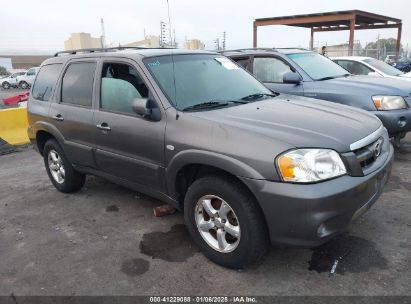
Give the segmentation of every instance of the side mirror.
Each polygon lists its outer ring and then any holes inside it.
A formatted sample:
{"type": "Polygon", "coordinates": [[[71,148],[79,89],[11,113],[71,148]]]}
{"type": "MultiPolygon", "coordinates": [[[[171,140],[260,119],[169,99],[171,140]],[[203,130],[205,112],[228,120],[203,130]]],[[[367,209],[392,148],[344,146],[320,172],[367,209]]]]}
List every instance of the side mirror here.
{"type": "Polygon", "coordinates": [[[301,76],[298,73],[294,72],[290,72],[292,71],[285,73],[283,76],[283,83],[292,84],[300,84],[302,80],[301,76]]]}
{"type": "Polygon", "coordinates": [[[139,115],[143,117],[147,117],[151,115],[152,112],[149,103],[150,103],[148,98],[135,98],[132,106],[134,112],[139,115]]]}

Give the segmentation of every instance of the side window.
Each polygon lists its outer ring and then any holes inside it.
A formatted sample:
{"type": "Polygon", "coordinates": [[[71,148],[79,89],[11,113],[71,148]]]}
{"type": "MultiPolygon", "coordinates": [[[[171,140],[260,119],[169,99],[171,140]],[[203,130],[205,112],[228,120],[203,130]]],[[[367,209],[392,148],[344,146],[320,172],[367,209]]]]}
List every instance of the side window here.
{"type": "Polygon", "coordinates": [[[34,69],[30,69],[27,71],[27,75],[30,76],[35,75],[35,70],[34,69]]]}
{"type": "Polygon", "coordinates": [[[52,89],[56,82],[62,67],[62,64],[53,64],[49,65],[46,65],[41,68],[38,76],[33,86],[32,95],[34,99],[44,101],[48,101],[51,95],[52,89]]]}
{"type": "Polygon", "coordinates": [[[291,68],[285,63],[281,60],[276,58],[269,57],[265,58],[257,57],[255,59],[254,57],[253,73],[257,79],[263,82],[267,82],[282,83],[284,74],[291,71],[291,68]]]}
{"type": "Polygon", "coordinates": [[[352,74],[357,75],[367,75],[371,72],[373,72],[373,70],[362,64],[357,62],[351,61],[345,61],[341,60],[337,62],[337,63],[352,74]]]}
{"type": "Polygon", "coordinates": [[[233,62],[234,60],[235,62],[246,70],[250,69],[249,68],[249,65],[250,61],[248,57],[246,58],[232,58],[233,62]]]}
{"type": "Polygon", "coordinates": [[[136,69],[129,65],[117,63],[105,63],[103,67],[101,83],[101,102],[100,107],[105,110],[114,112],[134,114],[132,107],[133,102],[135,98],[148,98],[148,89],[139,75],[136,69]]]}
{"type": "Polygon", "coordinates": [[[91,107],[92,101],[92,97],[94,78],[96,66],[96,63],[85,62],[77,63],[77,62],[69,65],[64,75],[62,83],[61,102],[66,103],[83,106],[91,107]]]}

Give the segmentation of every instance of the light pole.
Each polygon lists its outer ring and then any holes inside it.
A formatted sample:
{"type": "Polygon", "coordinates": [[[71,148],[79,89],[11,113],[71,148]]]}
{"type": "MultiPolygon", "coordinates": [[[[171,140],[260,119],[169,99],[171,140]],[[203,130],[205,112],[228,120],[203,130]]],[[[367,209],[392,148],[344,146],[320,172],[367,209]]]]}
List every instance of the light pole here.
{"type": "Polygon", "coordinates": [[[169,5],[169,1],[167,0],[168,15],[169,25],[169,37],[170,45],[174,44],[173,43],[171,31],[171,23],[170,14],[169,5]]]}

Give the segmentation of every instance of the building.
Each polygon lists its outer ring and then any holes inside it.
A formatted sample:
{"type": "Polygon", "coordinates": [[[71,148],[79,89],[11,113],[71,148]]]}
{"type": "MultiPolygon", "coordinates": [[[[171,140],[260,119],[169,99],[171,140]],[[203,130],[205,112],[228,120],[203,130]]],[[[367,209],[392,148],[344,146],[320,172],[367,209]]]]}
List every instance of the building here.
{"type": "Polygon", "coordinates": [[[9,57],[0,57],[0,67],[3,67],[7,70],[9,70],[13,69],[12,63],[12,59],[9,57]]]}
{"type": "Polygon", "coordinates": [[[204,49],[205,45],[201,40],[197,39],[189,39],[191,40],[186,40],[184,44],[184,48],[186,49],[193,50],[200,50],[204,49]]]}
{"type": "Polygon", "coordinates": [[[150,35],[146,35],[144,40],[137,41],[125,44],[124,44],[121,46],[128,47],[139,47],[156,48],[160,47],[160,39],[158,36],[150,35]]]}
{"type": "Polygon", "coordinates": [[[70,38],[64,42],[64,46],[65,50],[72,50],[90,48],[101,48],[102,46],[101,42],[101,38],[97,38],[91,37],[90,33],[86,33],[83,32],[79,33],[71,33],[70,38]]]}
{"type": "MultiPolygon", "coordinates": [[[[39,66],[43,61],[53,56],[51,55],[1,55],[0,62],[3,58],[7,58],[8,63],[10,58],[11,60],[11,68],[6,67],[10,72],[16,70],[27,69],[33,67],[39,66]]],[[[1,66],[1,61],[0,64],[1,66]]]]}

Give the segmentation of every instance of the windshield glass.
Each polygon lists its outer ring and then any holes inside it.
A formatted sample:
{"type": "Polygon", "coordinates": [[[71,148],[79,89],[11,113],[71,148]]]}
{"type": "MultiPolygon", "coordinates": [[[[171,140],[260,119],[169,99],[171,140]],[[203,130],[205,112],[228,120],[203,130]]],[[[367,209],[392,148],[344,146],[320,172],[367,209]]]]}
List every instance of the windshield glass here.
{"type": "Polygon", "coordinates": [[[309,53],[298,53],[286,55],[303,69],[313,80],[320,80],[324,78],[334,78],[346,76],[348,72],[337,64],[332,61],[324,56],[316,53],[311,52],[309,53]]]}
{"type": "MultiPolygon", "coordinates": [[[[240,99],[253,94],[271,94],[271,92],[246,71],[239,67],[227,58],[219,55],[196,54],[194,55],[181,55],[153,57],[145,59],[144,63],[170,101],[177,109],[181,110],[202,103],[214,101],[231,101],[240,99]]],[[[232,105],[237,105],[242,103],[232,103],[232,105]]]]}
{"type": "Polygon", "coordinates": [[[372,58],[368,58],[363,61],[384,73],[391,76],[398,76],[403,74],[403,72],[388,64],[382,61],[372,58]]]}

